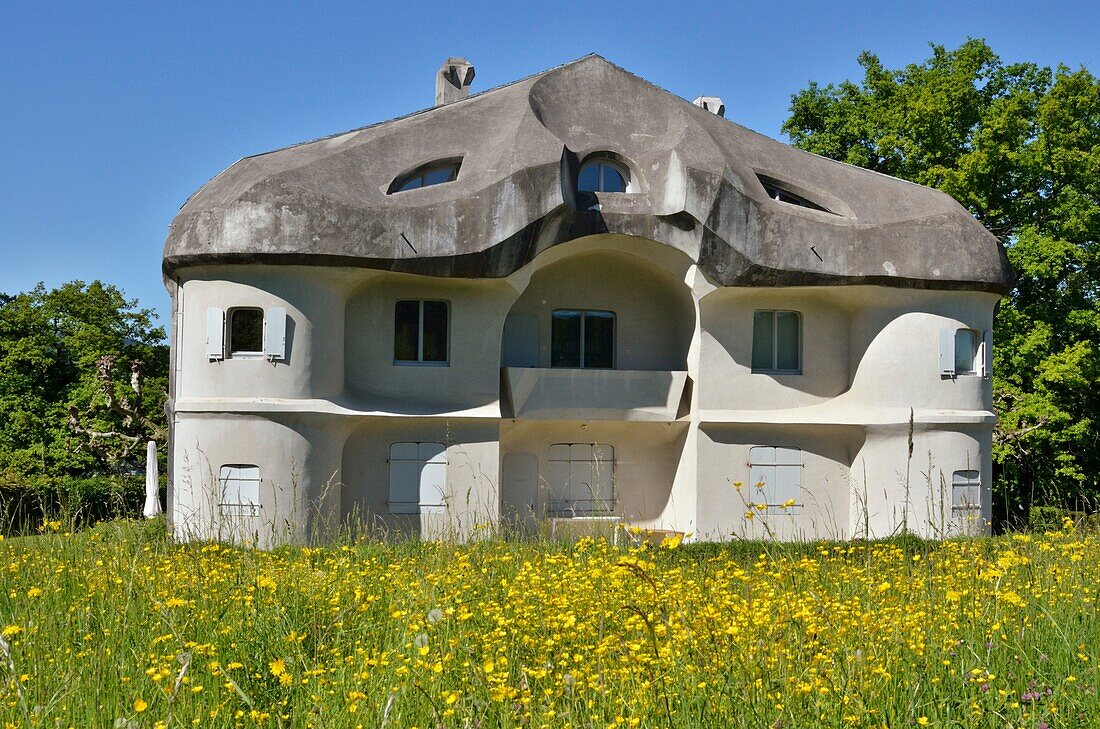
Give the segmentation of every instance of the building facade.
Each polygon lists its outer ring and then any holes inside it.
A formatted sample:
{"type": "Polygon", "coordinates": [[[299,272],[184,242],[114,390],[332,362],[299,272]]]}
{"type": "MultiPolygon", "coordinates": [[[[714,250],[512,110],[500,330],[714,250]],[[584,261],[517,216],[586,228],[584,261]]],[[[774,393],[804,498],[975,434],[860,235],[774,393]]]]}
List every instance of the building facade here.
{"type": "Polygon", "coordinates": [[[169,517],[177,535],[258,541],[323,540],[343,529],[381,529],[428,537],[463,536],[500,524],[526,529],[582,529],[619,525],[690,532],[696,539],[881,537],[906,529],[929,537],[987,531],[990,517],[992,317],[1012,278],[1001,245],[954,200],[939,192],[799,151],[726,121],[717,98],[684,101],[594,55],[472,97],[473,67],[450,58],[437,77],[437,106],[399,119],[241,160],[194,193],[172,223],[163,260],[173,304],[169,517]]]}

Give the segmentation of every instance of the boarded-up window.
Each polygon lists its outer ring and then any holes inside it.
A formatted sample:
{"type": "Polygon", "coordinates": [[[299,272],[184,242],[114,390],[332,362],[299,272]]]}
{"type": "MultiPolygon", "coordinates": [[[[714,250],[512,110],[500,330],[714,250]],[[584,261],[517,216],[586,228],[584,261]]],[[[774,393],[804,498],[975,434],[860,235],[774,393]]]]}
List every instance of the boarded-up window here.
{"type": "Polygon", "coordinates": [[[389,463],[389,512],[395,514],[414,514],[438,512],[445,509],[446,478],[447,458],[445,444],[436,442],[399,442],[391,445],[389,463]]]}
{"type": "Polygon", "coordinates": [[[260,496],[259,489],[261,480],[258,466],[247,464],[230,464],[221,466],[219,475],[220,493],[220,504],[222,515],[258,516],[260,508],[260,496]]]}
{"type": "Polygon", "coordinates": [[[802,462],[800,449],[795,448],[763,446],[750,448],[750,470],[747,493],[750,504],[754,507],[758,505],[765,507],[766,511],[776,513],[796,513],[802,504],[801,483],[802,462]]]}
{"type": "Polygon", "coordinates": [[[615,458],[613,446],[606,444],[578,443],[558,443],[550,446],[548,454],[549,466],[548,476],[550,493],[549,510],[551,516],[578,516],[609,513],[615,508],[614,489],[614,474],[615,458]]]}
{"type": "Polygon", "coordinates": [[[952,479],[952,510],[958,512],[979,511],[981,506],[981,486],[980,475],[977,470],[961,470],[953,472],[952,479]]]}

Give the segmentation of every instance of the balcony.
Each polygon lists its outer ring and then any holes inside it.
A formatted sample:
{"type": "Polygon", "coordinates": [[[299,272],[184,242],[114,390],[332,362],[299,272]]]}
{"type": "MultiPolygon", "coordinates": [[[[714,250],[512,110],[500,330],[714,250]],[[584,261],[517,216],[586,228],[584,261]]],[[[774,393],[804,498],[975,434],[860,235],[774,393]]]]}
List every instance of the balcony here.
{"type": "Polygon", "coordinates": [[[690,397],[690,381],[686,371],[660,371],[507,367],[501,369],[502,416],[520,419],[547,420],[609,420],[669,422],[687,414],[687,401],[690,397]]]}

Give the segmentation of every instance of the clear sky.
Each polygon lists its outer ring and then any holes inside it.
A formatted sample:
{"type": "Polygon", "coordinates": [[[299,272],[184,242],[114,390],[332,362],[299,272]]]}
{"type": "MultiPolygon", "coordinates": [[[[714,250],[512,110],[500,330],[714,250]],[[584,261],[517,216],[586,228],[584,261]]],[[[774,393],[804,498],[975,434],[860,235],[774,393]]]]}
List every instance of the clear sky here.
{"type": "Polygon", "coordinates": [[[856,54],[871,49],[891,68],[927,58],[929,41],[954,48],[969,36],[985,38],[1004,60],[1100,69],[1100,2],[887,2],[604,2],[345,2],[82,2],[69,4],[4,0],[0,2],[0,292],[15,293],[43,280],[50,287],[73,279],[110,281],[166,319],[170,304],[161,280],[160,259],[168,224],[189,194],[240,157],[383,120],[433,105],[435,71],[448,55],[465,56],[476,65],[475,93],[595,52],[688,100],[704,94],[723,97],[731,120],[778,139],[791,95],[812,80],[825,83],[860,77],[856,54]]]}

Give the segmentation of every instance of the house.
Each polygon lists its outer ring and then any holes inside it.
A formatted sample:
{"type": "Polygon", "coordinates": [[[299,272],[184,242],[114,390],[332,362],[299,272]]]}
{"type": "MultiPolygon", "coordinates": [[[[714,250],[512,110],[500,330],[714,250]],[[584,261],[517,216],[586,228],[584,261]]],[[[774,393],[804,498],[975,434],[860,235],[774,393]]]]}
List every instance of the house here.
{"type": "Polygon", "coordinates": [[[552,70],[471,97],[474,68],[463,59],[447,59],[436,78],[436,107],[389,121],[240,160],[195,192],[173,221],[165,247],[163,272],[173,301],[169,514],[177,536],[277,541],[326,539],[340,529],[363,525],[425,536],[470,534],[491,524],[560,529],[618,524],[690,532],[696,539],[881,537],[905,529],[930,537],[989,530],[993,415],[990,374],[992,312],[1012,281],[1003,247],[946,194],[797,150],[729,122],[719,98],[684,101],[593,54],[552,70]]]}

